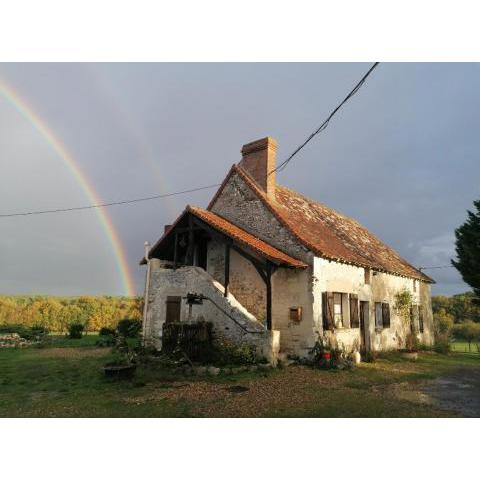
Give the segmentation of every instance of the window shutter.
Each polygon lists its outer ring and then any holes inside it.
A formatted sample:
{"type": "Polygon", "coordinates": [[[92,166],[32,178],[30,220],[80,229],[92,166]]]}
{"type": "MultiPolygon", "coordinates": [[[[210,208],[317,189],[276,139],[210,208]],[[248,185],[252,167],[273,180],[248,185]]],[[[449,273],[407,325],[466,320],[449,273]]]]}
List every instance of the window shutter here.
{"type": "Polygon", "coordinates": [[[323,324],[323,330],[333,330],[333,309],[334,311],[333,304],[333,292],[323,292],[322,297],[323,324]]]}
{"type": "Polygon", "coordinates": [[[343,327],[346,328],[350,328],[350,324],[349,305],[349,297],[348,293],[341,293],[342,303],[342,319],[343,327]]]}
{"type": "Polygon", "coordinates": [[[423,307],[421,306],[418,307],[419,314],[418,319],[419,317],[419,329],[420,333],[423,333],[424,331],[424,324],[423,311],[423,307]]]}
{"type": "Polygon", "coordinates": [[[380,329],[383,327],[382,316],[382,304],[378,302],[376,302],[375,305],[375,325],[376,329],[380,329]]]}
{"type": "Polygon", "coordinates": [[[358,300],[358,296],[355,294],[350,294],[350,327],[353,328],[358,328],[359,326],[359,317],[358,300]]]}
{"type": "Polygon", "coordinates": [[[383,303],[382,306],[383,327],[384,328],[389,328],[390,326],[390,311],[389,304],[387,303],[383,303]]]}

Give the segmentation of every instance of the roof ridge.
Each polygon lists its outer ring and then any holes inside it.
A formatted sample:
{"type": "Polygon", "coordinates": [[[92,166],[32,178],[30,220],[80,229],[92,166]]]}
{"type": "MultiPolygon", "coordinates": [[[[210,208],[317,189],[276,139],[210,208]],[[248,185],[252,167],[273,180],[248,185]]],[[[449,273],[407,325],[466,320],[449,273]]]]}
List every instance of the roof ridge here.
{"type": "Polygon", "coordinates": [[[298,197],[309,204],[310,208],[321,208],[326,209],[341,220],[349,223],[360,229],[367,239],[371,239],[383,247],[382,251],[390,253],[401,266],[385,266],[384,262],[372,260],[369,256],[357,251],[353,250],[335,228],[329,227],[327,221],[325,225],[332,240],[336,240],[343,249],[352,253],[354,259],[349,259],[342,251],[331,254],[327,253],[318,245],[309,240],[301,230],[295,229],[288,217],[288,208],[276,200],[270,199],[249,174],[240,165],[234,164],[230,170],[210,203],[208,207],[209,212],[233,173],[238,173],[252,191],[262,202],[265,206],[288,231],[292,235],[305,247],[317,255],[330,260],[359,266],[365,268],[371,268],[389,273],[412,278],[419,278],[433,283],[433,280],[413,266],[398,253],[359,222],[353,218],[345,215],[326,205],[310,198],[285,186],[277,184],[277,189],[285,191],[289,194],[298,197]]]}

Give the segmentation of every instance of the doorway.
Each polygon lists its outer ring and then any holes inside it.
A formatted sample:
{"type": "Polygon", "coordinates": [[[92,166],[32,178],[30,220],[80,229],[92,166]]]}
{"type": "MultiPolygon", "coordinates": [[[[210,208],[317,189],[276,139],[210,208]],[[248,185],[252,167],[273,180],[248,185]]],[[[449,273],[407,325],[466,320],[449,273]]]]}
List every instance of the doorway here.
{"type": "Polygon", "coordinates": [[[364,355],[368,350],[368,345],[367,332],[369,324],[369,301],[360,301],[360,350],[364,355]]]}
{"type": "Polygon", "coordinates": [[[166,302],[166,314],[165,323],[176,323],[180,321],[181,301],[181,296],[168,296],[166,302]]]}

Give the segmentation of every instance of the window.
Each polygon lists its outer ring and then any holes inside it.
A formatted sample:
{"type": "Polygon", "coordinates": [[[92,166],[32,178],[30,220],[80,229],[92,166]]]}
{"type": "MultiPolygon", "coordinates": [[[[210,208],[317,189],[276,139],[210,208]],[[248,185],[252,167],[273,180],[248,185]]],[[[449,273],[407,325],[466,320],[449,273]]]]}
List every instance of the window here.
{"type": "Polygon", "coordinates": [[[389,304],[387,303],[382,303],[382,314],[383,324],[383,328],[390,328],[390,311],[389,304]]]}
{"type": "Polygon", "coordinates": [[[360,324],[359,317],[358,300],[358,296],[355,294],[350,294],[350,327],[353,328],[359,328],[360,324]]]}
{"type": "Polygon", "coordinates": [[[349,298],[347,293],[331,292],[324,292],[322,296],[323,304],[322,311],[323,309],[323,326],[324,330],[332,330],[335,328],[350,328],[349,309],[349,298]]]}
{"type": "Polygon", "coordinates": [[[424,323],[423,310],[422,306],[419,306],[419,317],[418,315],[419,321],[419,329],[420,333],[423,333],[424,331],[424,323]]]}
{"type": "Polygon", "coordinates": [[[417,282],[414,278],[413,280],[413,292],[416,292],[417,290],[417,282]]]}
{"type": "Polygon", "coordinates": [[[388,303],[375,302],[375,329],[380,330],[386,328],[390,328],[390,308],[388,303]]]}
{"type": "Polygon", "coordinates": [[[302,319],[302,307],[291,307],[289,311],[289,316],[290,320],[296,322],[300,322],[302,319]]]}
{"type": "Polygon", "coordinates": [[[343,321],[342,300],[342,294],[340,293],[334,293],[334,326],[337,328],[343,328],[343,321]]]}

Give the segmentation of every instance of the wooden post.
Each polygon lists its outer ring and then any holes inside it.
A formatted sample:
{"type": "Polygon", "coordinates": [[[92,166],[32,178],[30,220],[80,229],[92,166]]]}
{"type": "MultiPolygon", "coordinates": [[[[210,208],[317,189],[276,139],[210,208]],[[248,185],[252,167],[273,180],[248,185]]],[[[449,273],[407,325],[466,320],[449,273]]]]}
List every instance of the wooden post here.
{"type": "Polygon", "coordinates": [[[271,263],[267,261],[266,266],[266,316],[267,330],[272,331],[272,290],[271,281],[272,271],[272,267],[271,263]]]}
{"type": "Polygon", "coordinates": [[[230,245],[227,241],[225,244],[225,263],[224,268],[225,266],[224,273],[224,296],[226,297],[228,296],[229,288],[230,266],[230,245]]]}
{"type": "Polygon", "coordinates": [[[188,239],[187,256],[186,261],[187,265],[193,265],[194,240],[193,219],[192,214],[190,214],[188,218],[188,239]]]}
{"type": "Polygon", "coordinates": [[[179,233],[175,232],[174,239],[174,257],[173,261],[174,265],[173,266],[175,270],[177,268],[178,254],[178,234],[179,233]]]}

